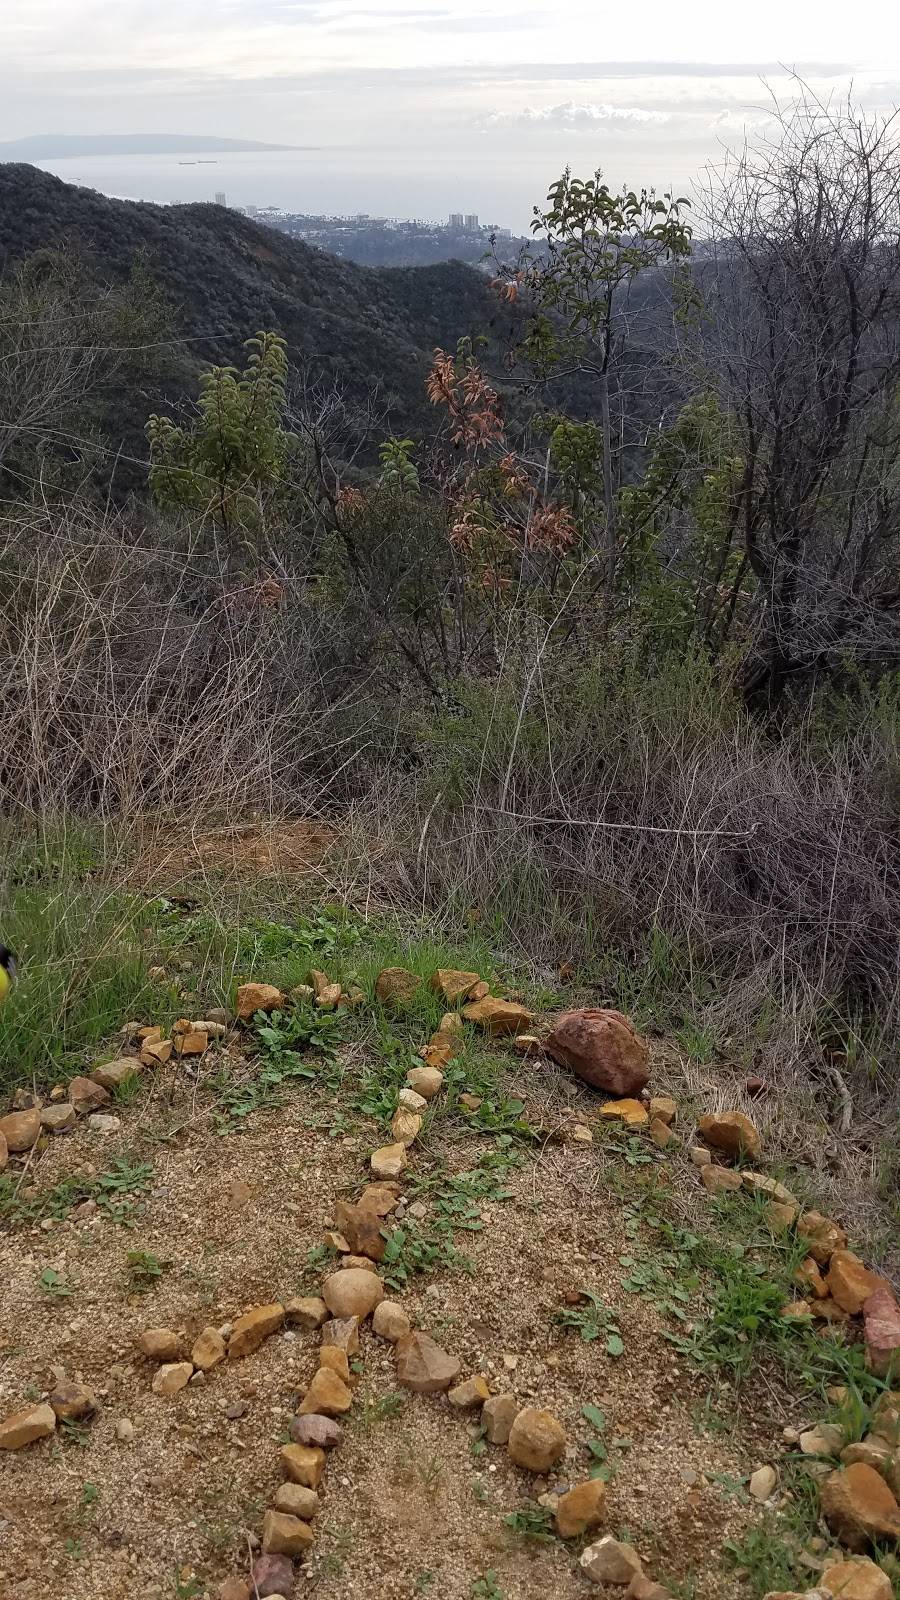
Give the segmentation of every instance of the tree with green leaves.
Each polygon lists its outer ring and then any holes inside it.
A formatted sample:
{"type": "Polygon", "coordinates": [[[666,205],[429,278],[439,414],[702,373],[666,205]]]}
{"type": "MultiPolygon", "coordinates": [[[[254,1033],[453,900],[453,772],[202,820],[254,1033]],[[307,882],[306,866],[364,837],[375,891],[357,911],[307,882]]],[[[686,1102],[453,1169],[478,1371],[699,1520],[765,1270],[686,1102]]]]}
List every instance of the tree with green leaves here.
{"type": "Polygon", "coordinates": [[[226,534],[256,525],[262,503],[282,486],[288,465],[298,440],[285,426],[288,365],[285,341],[275,332],[261,332],[244,344],[249,355],[243,373],[230,366],[212,368],[201,376],[197,418],[192,427],[179,427],[169,417],[151,415],[146,430],[151,452],[150,487],[155,498],[163,505],[184,507],[216,520],[226,534]]]}

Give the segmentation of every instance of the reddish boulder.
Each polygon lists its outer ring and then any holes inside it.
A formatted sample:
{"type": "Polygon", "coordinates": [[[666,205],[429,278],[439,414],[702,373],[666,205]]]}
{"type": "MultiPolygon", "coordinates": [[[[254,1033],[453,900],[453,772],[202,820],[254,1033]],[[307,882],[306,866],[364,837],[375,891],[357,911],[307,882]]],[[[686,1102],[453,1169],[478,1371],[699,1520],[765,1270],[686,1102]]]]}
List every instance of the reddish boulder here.
{"type": "Polygon", "coordinates": [[[545,1043],[545,1048],[552,1058],[594,1087],[618,1098],[637,1097],[649,1081],[649,1054],[646,1042],[639,1036],[630,1020],[616,1011],[594,1008],[563,1012],[545,1043]]]}
{"type": "Polygon", "coordinates": [[[900,1375],[900,1307],[889,1289],[882,1287],[875,1290],[865,1301],[863,1311],[868,1366],[876,1376],[887,1377],[893,1372],[900,1375]]]}

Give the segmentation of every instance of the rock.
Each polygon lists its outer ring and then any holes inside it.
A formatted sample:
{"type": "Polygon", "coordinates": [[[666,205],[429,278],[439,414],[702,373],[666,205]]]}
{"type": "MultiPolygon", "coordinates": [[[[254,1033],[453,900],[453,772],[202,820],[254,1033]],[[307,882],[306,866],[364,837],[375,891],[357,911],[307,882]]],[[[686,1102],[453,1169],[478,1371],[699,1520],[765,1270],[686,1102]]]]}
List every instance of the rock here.
{"type": "Polygon", "coordinates": [[[311,987],[313,997],[317,1000],[321,1000],[333,986],[329,976],[323,970],[313,969],[309,971],[307,988],[311,987]]]}
{"type": "Polygon", "coordinates": [[[590,1479],[577,1485],[561,1496],[556,1504],[555,1517],[557,1531],[563,1539],[574,1538],[602,1525],[605,1516],[606,1484],[599,1479],[590,1479]]]}
{"type": "Polygon", "coordinates": [[[106,1135],[113,1134],[121,1130],[121,1119],[116,1115],[97,1113],[93,1113],[88,1116],[87,1125],[89,1130],[106,1135]]]}
{"type": "Polygon", "coordinates": [[[346,1318],[331,1319],[322,1326],[321,1335],[321,1343],[323,1347],[331,1345],[344,1350],[350,1357],[359,1352],[359,1317],[353,1316],[346,1318]]]}
{"type": "Polygon", "coordinates": [[[833,1252],[826,1277],[826,1282],[831,1295],[838,1305],[852,1315],[860,1314],[866,1302],[880,1288],[885,1287],[884,1280],[868,1270],[860,1259],[851,1251],[839,1248],[833,1252]]]}
{"type": "Polygon", "coordinates": [[[507,1448],[512,1461],[518,1466],[535,1473],[544,1474],[559,1460],[565,1450],[566,1435],[562,1426],[552,1413],[542,1409],[527,1407],[518,1413],[511,1427],[507,1448]]]}
{"type": "Polygon", "coordinates": [[[409,1087],[405,1087],[400,1090],[398,1098],[399,1107],[407,1111],[417,1114],[422,1112],[428,1104],[427,1098],[409,1087]]]}
{"type": "Polygon", "coordinates": [[[584,1550],[580,1558],[579,1566],[594,1583],[603,1584],[628,1585],[635,1575],[641,1573],[641,1563],[636,1551],[629,1544],[621,1543],[608,1534],[584,1550]]]}
{"type": "Polygon", "coordinates": [[[695,1146],[690,1149],[689,1153],[691,1161],[696,1167],[701,1168],[711,1164],[712,1160],[710,1152],[704,1147],[695,1146]]]}
{"type": "Polygon", "coordinates": [[[144,1331],[137,1339],[137,1346],[141,1353],[150,1360],[172,1363],[181,1360],[184,1352],[182,1339],[172,1330],[165,1328],[152,1328],[144,1331]]]}
{"type": "Polygon", "coordinates": [[[335,1209],[335,1221],[347,1240],[353,1253],[367,1257],[374,1261],[382,1261],[387,1243],[382,1228],[382,1218],[368,1206],[339,1201],[335,1209]]]}
{"type": "Polygon", "coordinates": [[[351,1377],[348,1354],[334,1346],[325,1346],[320,1349],[319,1356],[319,1368],[326,1368],[336,1374],[347,1386],[351,1386],[351,1377]]]}
{"type": "Polygon", "coordinates": [[[272,985],[259,983],[248,983],[238,987],[235,1005],[235,1014],[240,1021],[246,1022],[252,1019],[257,1012],[269,1013],[284,1006],[287,1000],[281,990],[272,985]]]}
{"type": "Polygon", "coordinates": [[[473,1113],[479,1110],[482,1104],[482,1100],[479,1096],[466,1092],[462,1092],[458,1097],[458,1103],[464,1110],[473,1113]]]}
{"type": "Polygon", "coordinates": [[[700,1171],[702,1184],[711,1193],[719,1193],[725,1191],[736,1191],[742,1188],[740,1173],[728,1168],[720,1167],[711,1163],[701,1167],[700,1171]]]}
{"type": "Polygon", "coordinates": [[[40,1115],[41,1126],[47,1131],[56,1134],[63,1133],[71,1130],[77,1124],[77,1116],[74,1105],[70,1102],[64,1101],[44,1108],[40,1115]]]}
{"type": "Polygon", "coordinates": [[[787,1320],[794,1320],[799,1322],[812,1320],[812,1311],[809,1303],[805,1300],[798,1299],[787,1303],[780,1308],[779,1316],[787,1320]]]}
{"type": "Polygon", "coordinates": [[[374,1273],[377,1269],[375,1261],[366,1256],[349,1253],[343,1256],[340,1265],[342,1270],[347,1270],[351,1268],[368,1271],[374,1273]]]}
{"type": "Polygon", "coordinates": [[[867,1356],[867,1365],[872,1373],[879,1377],[888,1377],[893,1368],[900,1376],[900,1307],[888,1287],[879,1287],[868,1297],[863,1306],[864,1328],[867,1356]]]}
{"type": "Polygon", "coordinates": [[[802,1214],[797,1221],[797,1233],[807,1240],[809,1252],[820,1266],[828,1263],[835,1250],[845,1249],[847,1242],[847,1236],[844,1230],[831,1220],[814,1211],[809,1211],[802,1214]]]}
{"type": "Polygon", "coordinates": [[[245,1580],[233,1576],[226,1579],[216,1591],[215,1600],[253,1600],[253,1592],[249,1583],[245,1580]]]}
{"type": "Polygon", "coordinates": [[[448,1400],[451,1406],[458,1410],[472,1410],[482,1407],[485,1401],[490,1398],[490,1390],[486,1380],[483,1376],[477,1375],[465,1381],[451,1389],[448,1394],[448,1400]]]}
{"type": "Polygon", "coordinates": [[[517,1400],[513,1395],[508,1394],[490,1397],[484,1404],[481,1414],[481,1420],[487,1438],[490,1443],[501,1445],[507,1444],[513,1424],[520,1408],[517,1400]]]}
{"type": "Polygon", "coordinates": [[[593,1144],[593,1134],[588,1126],[577,1122],[573,1127],[571,1135],[573,1141],[585,1144],[593,1144]]]}
{"type": "Polygon", "coordinates": [[[277,1511],[308,1521],[315,1517],[319,1509],[320,1503],[318,1494],[314,1490],[298,1484],[286,1482],[279,1487],[273,1501],[273,1508],[277,1511]]]}
{"type": "Polygon", "coordinates": [[[206,1028],[194,1027],[188,1031],[177,1036],[174,1042],[175,1051],[181,1057],[193,1057],[202,1056],[208,1048],[209,1040],[206,1028]]]}
{"type": "Polygon", "coordinates": [[[441,1091],[444,1081],[444,1075],[436,1066],[430,1065],[412,1068],[407,1074],[406,1081],[408,1087],[428,1101],[432,1100],[441,1091]]]}
{"type": "Polygon", "coordinates": [[[618,1098],[636,1097],[649,1081],[649,1052],[646,1042],[639,1036],[628,1018],[613,1010],[588,1008],[563,1012],[545,1043],[545,1048],[552,1058],[592,1086],[618,1098]]]}
{"type": "Polygon", "coordinates": [[[238,1319],[229,1338],[227,1352],[229,1360],[242,1358],[254,1352],[264,1341],[281,1327],[285,1316],[284,1306],[278,1302],[252,1308],[238,1319]]]}
{"type": "Polygon", "coordinates": [[[407,1165],[407,1149],[402,1143],[395,1143],[389,1146],[382,1147],[373,1152],[370,1159],[370,1167],[375,1176],[381,1179],[397,1178],[407,1165]]]}
{"type": "Polygon", "coordinates": [[[796,1221],[799,1208],[795,1205],[771,1200],[764,1209],[764,1219],[772,1232],[777,1233],[783,1232],[792,1227],[796,1221]]]}
{"type": "Polygon", "coordinates": [[[85,1077],[77,1076],[70,1080],[67,1089],[68,1096],[75,1109],[77,1115],[86,1115],[98,1109],[109,1101],[110,1095],[102,1086],[85,1077]]]}
{"type": "Polygon", "coordinates": [[[416,1113],[410,1111],[400,1106],[393,1116],[391,1126],[393,1137],[397,1144],[403,1146],[409,1146],[415,1141],[421,1129],[422,1123],[422,1117],[416,1113]]]}
{"type": "Polygon", "coordinates": [[[845,1546],[855,1551],[863,1550],[869,1541],[900,1539],[900,1508],[890,1488],[875,1469],[863,1463],[856,1463],[833,1471],[823,1482],[821,1490],[822,1511],[829,1526],[845,1546]]]}
{"type": "Polygon", "coordinates": [[[623,1098],[607,1102],[600,1107],[600,1116],[607,1120],[619,1120],[630,1126],[646,1126],[649,1121],[649,1114],[645,1106],[638,1100],[631,1098],[623,1098]]]}
{"type": "Polygon", "coordinates": [[[823,1589],[816,1588],[815,1590],[797,1591],[769,1591],[762,1600],[833,1600],[831,1593],[823,1589]]]}
{"type": "Polygon", "coordinates": [[[396,1207],[401,1191],[399,1183],[383,1183],[367,1184],[362,1191],[357,1202],[359,1208],[382,1218],[390,1214],[396,1207]]]}
{"type": "Polygon", "coordinates": [[[818,1298],[826,1298],[828,1294],[828,1287],[813,1256],[807,1256],[794,1272],[794,1281],[802,1289],[810,1291],[818,1298]]]}
{"type": "Polygon", "coordinates": [[[481,981],[480,974],[452,969],[438,969],[431,975],[430,986],[433,992],[442,996],[447,1004],[454,1004],[458,1001],[467,997],[472,989],[481,981]]]}
{"type": "Polygon", "coordinates": [[[355,1317],[362,1321],[369,1317],[385,1295],[384,1286],[380,1279],[371,1272],[358,1269],[351,1269],[333,1273],[325,1279],[322,1290],[322,1296],[333,1317],[340,1318],[355,1317]]]}
{"type": "Polygon", "coordinates": [[[763,1503],[769,1499],[777,1486],[778,1478],[776,1469],[770,1465],[763,1465],[755,1470],[750,1476],[748,1483],[748,1491],[751,1497],[759,1503],[763,1503]]]}
{"type": "Polygon", "coordinates": [[[209,1326],[201,1331],[191,1348],[191,1361],[196,1368],[203,1372],[209,1371],[226,1358],[226,1344],[224,1339],[216,1328],[209,1326]]]}
{"type": "Polygon", "coordinates": [[[266,1553],[256,1559],[251,1568],[251,1593],[260,1600],[277,1600],[277,1596],[290,1597],[294,1588],[293,1568],[290,1559],[285,1555],[274,1553],[266,1553]]]}
{"type": "Polygon", "coordinates": [[[294,1516],[274,1510],[266,1511],[263,1519],[262,1544],[264,1553],[283,1554],[294,1557],[304,1554],[314,1541],[315,1536],[311,1527],[304,1521],[294,1516]]]}
{"type": "Polygon", "coordinates": [[[17,1450],[51,1435],[56,1429],[56,1415],[49,1404],[44,1403],[22,1409],[8,1416],[0,1422],[0,1449],[12,1451],[17,1450]]]}
{"type": "Polygon", "coordinates": [[[135,1431],[133,1423],[127,1418],[119,1418],[115,1425],[115,1434],[118,1441],[122,1443],[129,1443],[135,1438],[135,1431]]]}
{"type": "Polygon", "coordinates": [[[811,1429],[801,1432],[799,1440],[800,1449],[804,1455],[838,1456],[846,1443],[844,1431],[838,1424],[824,1422],[811,1429]]]}
{"type": "Polygon", "coordinates": [[[419,1054],[426,1066],[431,1069],[443,1073],[453,1060],[460,1052],[460,1044],[454,1039],[451,1043],[444,1039],[435,1044],[436,1034],[433,1039],[420,1049],[419,1054]]]}
{"type": "Polygon", "coordinates": [[[743,1171],[742,1176],[743,1187],[752,1193],[764,1195],[783,1204],[798,1205],[796,1197],[791,1191],[772,1177],[753,1171],[743,1171]]]}
{"type": "Polygon", "coordinates": [[[333,1417],[346,1414],[352,1406],[352,1394],[347,1385],[336,1372],[325,1366],[316,1371],[299,1408],[299,1415],[315,1414],[333,1417]]]}
{"type": "Polygon", "coordinates": [[[421,986],[423,980],[418,975],[402,967],[390,967],[382,970],[378,975],[375,985],[376,998],[388,1010],[400,1009],[409,1004],[421,986]]]}
{"type": "Polygon", "coordinates": [[[642,1573],[638,1572],[634,1574],[624,1593],[624,1600],[673,1600],[671,1592],[655,1582],[649,1579],[642,1573]]]}
{"type": "Polygon", "coordinates": [[[875,1408],[871,1430],[871,1434],[883,1439],[895,1449],[900,1447],[900,1391],[882,1393],[875,1408]]]}
{"type": "Polygon", "coordinates": [[[41,1133],[41,1112],[38,1107],[28,1109],[11,1112],[0,1119],[0,1132],[10,1153],[22,1153],[32,1148],[41,1133]]]}
{"type": "Polygon", "coordinates": [[[147,1041],[142,1045],[140,1056],[141,1064],[150,1067],[164,1064],[168,1062],[172,1056],[174,1045],[171,1039],[147,1041]]]}
{"type": "Polygon", "coordinates": [[[490,1037],[513,1035],[525,1031],[534,1020],[533,1013],[520,1004],[490,997],[486,997],[463,1006],[462,1015],[465,1020],[483,1028],[490,1037]]]}
{"type": "Polygon", "coordinates": [[[69,1382],[58,1384],[50,1394],[48,1402],[59,1420],[76,1421],[89,1417],[97,1410],[97,1399],[93,1391],[82,1383],[69,1382]]]}
{"type": "Polygon", "coordinates": [[[167,1397],[172,1397],[181,1391],[189,1383],[194,1371],[192,1363],[187,1361],[166,1363],[159,1367],[153,1378],[152,1387],[154,1393],[167,1397]]]}
{"type": "Polygon", "coordinates": [[[758,1131],[749,1117],[737,1111],[727,1111],[703,1116],[699,1119],[698,1128],[701,1136],[712,1147],[734,1157],[742,1155],[758,1160],[763,1146],[758,1131]]]}
{"type": "Polygon", "coordinates": [[[521,1057],[536,1058],[543,1054],[543,1045],[541,1040],[536,1034],[520,1033],[513,1039],[513,1048],[521,1057]]]}
{"type": "Polygon", "coordinates": [[[872,1561],[865,1557],[857,1557],[828,1566],[821,1572],[821,1586],[832,1594],[835,1600],[892,1600],[894,1591],[889,1577],[872,1561]]]}
{"type": "Polygon", "coordinates": [[[410,1320],[404,1308],[397,1301],[383,1300],[375,1309],[372,1322],[374,1332],[380,1337],[394,1343],[408,1335],[411,1329],[410,1320]]]}
{"type": "Polygon", "coordinates": [[[289,1428],[291,1441],[309,1448],[316,1448],[325,1450],[337,1447],[343,1438],[343,1431],[338,1423],[331,1418],[316,1414],[305,1414],[293,1418],[289,1428]]]}
{"type": "Polygon", "coordinates": [[[861,1461],[887,1477],[894,1453],[888,1442],[874,1434],[863,1440],[847,1445],[840,1453],[840,1459],[847,1466],[861,1461]]]}
{"type": "Polygon", "coordinates": [[[323,1010],[334,1010],[342,1000],[341,984],[335,983],[325,986],[316,997],[316,1005],[323,1010]]]}
{"type": "Polygon", "coordinates": [[[292,1443],[281,1447],[280,1458],[285,1476],[291,1481],[313,1489],[317,1489],[324,1471],[326,1457],[324,1449],[292,1443]]]}
{"type": "Polygon", "coordinates": [[[102,1064],[91,1072],[91,1080],[105,1089],[112,1092],[140,1071],[140,1064],[137,1059],[130,1057],[124,1057],[102,1064]]]}
{"type": "Polygon", "coordinates": [[[307,1331],[316,1331],[328,1320],[328,1310],[324,1301],[318,1297],[295,1297],[285,1301],[284,1307],[286,1320],[290,1325],[297,1326],[307,1331]]]}
{"type": "Polygon", "coordinates": [[[651,1118],[656,1117],[668,1126],[672,1125],[677,1117],[677,1103],[671,1096],[655,1096],[650,1098],[649,1109],[651,1118]]]}
{"type": "Polygon", "coordinates": [[[664,1149],[676,1141],[677,1137],[672,1127],[657,1117],[651,1117],[649,1131],[650,1138],[658,1148],[664,1149]]]}
{"type": "Polygon", "coordinates": [[[461,1363],[458,1358],[447,1353],[427,1333],[413,1332],[399,1339],[395,1345],[398,1381],[405,1387],[417,1393],[424,1394],[436,1393],[450,1388],[459,1375],[461,1363]]]}

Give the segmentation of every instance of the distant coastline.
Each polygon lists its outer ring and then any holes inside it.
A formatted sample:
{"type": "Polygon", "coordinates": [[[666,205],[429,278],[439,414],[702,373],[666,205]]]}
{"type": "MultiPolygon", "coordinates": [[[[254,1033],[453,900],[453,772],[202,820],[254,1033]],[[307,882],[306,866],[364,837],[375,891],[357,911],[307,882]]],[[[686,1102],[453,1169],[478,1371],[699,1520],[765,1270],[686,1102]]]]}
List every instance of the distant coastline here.
{"type": "Polygon", "coordinates": [[[0,161],[31,161],[143,155],[151,156],[278,152],[316,149],[320,147],[293,145],[185,134],[181,135],[87,135],[41,134],[0,143],[0,161]]]}

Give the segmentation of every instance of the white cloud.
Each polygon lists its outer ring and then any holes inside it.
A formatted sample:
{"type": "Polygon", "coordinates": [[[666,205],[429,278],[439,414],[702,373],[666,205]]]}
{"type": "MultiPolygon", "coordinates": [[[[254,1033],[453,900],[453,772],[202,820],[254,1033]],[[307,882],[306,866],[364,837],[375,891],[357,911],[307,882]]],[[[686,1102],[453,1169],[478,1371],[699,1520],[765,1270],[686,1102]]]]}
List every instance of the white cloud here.
{"type": "Polygon", "coordinates": [[[599,125],[611,130],[640,126],[665,124],[669,119],[669,113],[630,106],[617,106],[610,103],[581,103],[571,100],[561,104],[541,108],[527,107],[517,110],[493,112],[486,120],[489,127],[532,127],[563,132],[596,131],[599,125]]]}

